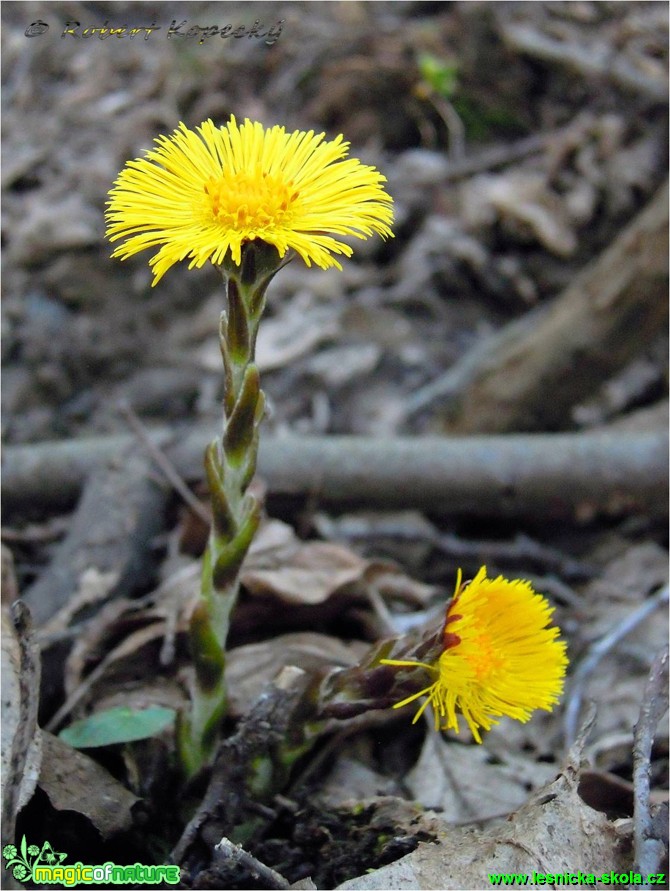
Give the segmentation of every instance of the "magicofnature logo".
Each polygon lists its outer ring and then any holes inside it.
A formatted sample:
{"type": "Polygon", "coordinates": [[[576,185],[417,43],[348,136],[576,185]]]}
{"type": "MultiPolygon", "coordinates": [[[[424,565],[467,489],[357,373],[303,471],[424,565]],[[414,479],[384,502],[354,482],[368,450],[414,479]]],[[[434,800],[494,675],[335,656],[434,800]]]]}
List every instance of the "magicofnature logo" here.
{"type": "Polygon", "coordinates": [[[180,871],[177,865],[146,865],[137,863],[130,865],[118,865],[112,862],[107,862],[102,865],[91,865],[78,862],[73,865],[63,865],[63,861],[67,858],[67,854],[56,852],[47,840],[41,848],[37,845],[27,845],[25,834],[18,848],[11,844],[5,845],[2,852],[6,868],[11,871],[15,879],[25,884],[29,880],[42,884],[61,885],[65,887],[92,884],[163,884],[178,884],[180,880],[180,871]]]}
{"type": "Polygon", "coordinates": [[[28,880],[33,878],[33,869],[40,861],[46,865],[60,865],[68,855],[55,852],[48,841],[44,842],[42,848],[36,845],[28,845],[24,835],[19,850],[15,845],[9,844],[4,847],[2,853],[3,858],[7,861],[5,865],[7,869],[12,871],[14,878],[24,883],[28,880]]]}

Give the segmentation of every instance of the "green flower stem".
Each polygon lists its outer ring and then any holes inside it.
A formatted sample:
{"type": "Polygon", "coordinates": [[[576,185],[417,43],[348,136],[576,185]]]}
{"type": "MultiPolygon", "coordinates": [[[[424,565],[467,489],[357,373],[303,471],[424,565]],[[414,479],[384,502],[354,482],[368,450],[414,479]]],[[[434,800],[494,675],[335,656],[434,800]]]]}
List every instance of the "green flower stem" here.
{"type": "Polygon", "coordinates": [[[273,276],[283,264],[275,248],[255,240],[243,246],[241,266],[228,261],[220,269],[226,283],[227,309],[221,316],[219,335],[225,382],[222,434],[206,448],[205,465],[212,510],[212,525],[207,548],[203,561],[200,598],[191,615],[189,637],[195,673],[190,717],[181,716],[178,732],[178,742],[181,761],[187,775],[193,775],[211,758],[227,708],[225,679],[226,645],[231,613],[238,598],[240,569],[260,521],[260,505],[247,491],[256,469],[260,425],[264,412],[264,396],[260,388],[260,377],[255,361],[255,349],[258,327],[265,303],[265,292],[273,276]]]}

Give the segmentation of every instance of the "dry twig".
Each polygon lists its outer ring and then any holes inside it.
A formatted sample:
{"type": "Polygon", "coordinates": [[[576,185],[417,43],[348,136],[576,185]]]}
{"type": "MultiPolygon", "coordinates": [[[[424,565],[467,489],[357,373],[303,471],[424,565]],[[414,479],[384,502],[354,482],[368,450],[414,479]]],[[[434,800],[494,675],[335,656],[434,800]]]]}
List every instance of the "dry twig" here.
{"type": "Polygon", "coordinates": [[[592,645],[587,654],[580,663],[574,675],[570,686],[569,697],[564,716],[564,745],[567,750],[576,737],[579,718],[586,682],[604,656],[613,650],[617,644],[660,606],[668,603],[668,585],[658,591],[653,597],[646,600],[622,622],[617,622],[616,626],[592,645]]]}
{"type": "Polygon", "coordinates": [[[653,661],[645,689],[639,719],[635,729],[633,753],[635,870],[645,878],[658,871],[659,866],[665,854],[665,845],[654,830],[650,808],[650,777],[652,745],[656,728],[660,719],[668,711],[668,664],[669,652],[667,645],[653,661]]]}
{"type": "Polygon", "coordinates": [[[165,454],[152,439],[147,429],[129,404],[124,403],[119,407],[129,425],[163,474],[173,487],[195,514],[203,520],[208,526],[211,522],[211,516],[209,512],[188,487],[172,463],[165,454]]]}
{"type": "Polygon", "coordinates": [[[238,865],[253,879],[262,882],[264,887],[268,889],[289,889],[289,883],[277,872],[261,862],[239,845],[234,844],[224,836],[214,847],[214,854],[212,864],[209,870],[209,874],[215,876],[222,869],[227,867],[232,863],[238,865]]]}

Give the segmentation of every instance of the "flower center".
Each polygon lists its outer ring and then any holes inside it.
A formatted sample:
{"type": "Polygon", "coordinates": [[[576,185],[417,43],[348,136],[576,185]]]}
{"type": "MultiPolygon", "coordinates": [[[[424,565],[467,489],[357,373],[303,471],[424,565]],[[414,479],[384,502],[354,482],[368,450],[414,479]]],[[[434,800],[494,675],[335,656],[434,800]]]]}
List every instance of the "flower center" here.
{"type": "Polygon", "coordinates": [[[474,637],[468,650],[466,658],[472,667],[478,680],[483,681],[493,675],[502,664],[502,660],[499,653],[494,645],[489,634],[483,633],[474,637]]]}
{"type": "Polygon", "coordinates": [[[450,642],[445,649],[440,660],[441,676],[446,685],[457,691],[473,683],[488,684],[505,663],[489,631],[483,630],[478,633],[471,628],[460,629],[460,635],[453,634],[449,636],[456,638],[456,642],[450,642]]]}
{"type": "Polygon", "coordinates": [[[218,223],[227,228],[237,230],[256,230],[285,225],[290,222],[294,205],[299,196],[294,184],[265,173],[240,171],[235,173],[223,172],[220,178],[210,177],[204,187],[206,197],[205,206],[218,223]]]}

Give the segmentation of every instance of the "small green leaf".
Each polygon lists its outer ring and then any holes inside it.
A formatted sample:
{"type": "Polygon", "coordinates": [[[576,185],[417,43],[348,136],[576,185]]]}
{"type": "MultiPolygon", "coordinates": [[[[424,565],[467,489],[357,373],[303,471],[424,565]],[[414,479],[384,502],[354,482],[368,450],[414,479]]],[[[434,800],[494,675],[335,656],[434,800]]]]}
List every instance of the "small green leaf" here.
{"type": "Polygon", "coordinates": [[[95,713],[84,719],[75,722],[60,732],[59,737],[74,748],[90,748],[139,740],[157,735],[174,721],[176,713],[173,709],[156,706],[141,710],[134,710],[128,707],[118,707],[95,713]]]}
{"type": "Polygon", "coordinates": [[[420,53],[417,61],[420,74],[425,83],[436,93],[446,99],[451,99],[455,94],[457,87],[458,66],[455,62],[441,59],[429,53],[420,53]]]}

